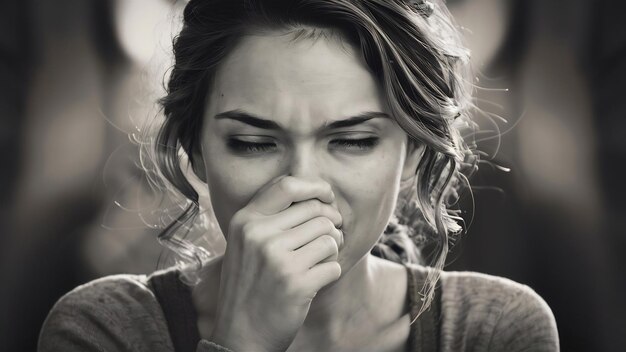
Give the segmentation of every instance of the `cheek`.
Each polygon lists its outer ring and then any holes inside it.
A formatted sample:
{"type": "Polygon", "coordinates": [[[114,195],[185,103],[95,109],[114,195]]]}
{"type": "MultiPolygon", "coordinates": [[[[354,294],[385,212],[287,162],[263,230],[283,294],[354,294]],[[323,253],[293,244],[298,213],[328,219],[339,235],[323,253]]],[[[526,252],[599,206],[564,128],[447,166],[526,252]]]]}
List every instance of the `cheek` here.
{"type": "Polygon", "coordinates": [[[273,171],[278,169],[266,162],[261,165],[258,161],[248,160],[230,157],[222,145],[216,143],[206,142],[204,150],[206,168],[207,182],[212,206],[222,231],[226,235],[231,218],[237,211],[246,206],[260,188],[276,176],[273,171]]]}
{"type": "Polygon", "coordinates": [[[387,148],[375,157],[363,162],[357,167],[353,167],[342,183],[343,194],[350,210],[348,231],[354,233],[356,238],[350,239],[359,243],[359,247],[371,246],[384,230],[395,207],[401,175],[401,162],[402,158],[398,148],[387,148]]]}

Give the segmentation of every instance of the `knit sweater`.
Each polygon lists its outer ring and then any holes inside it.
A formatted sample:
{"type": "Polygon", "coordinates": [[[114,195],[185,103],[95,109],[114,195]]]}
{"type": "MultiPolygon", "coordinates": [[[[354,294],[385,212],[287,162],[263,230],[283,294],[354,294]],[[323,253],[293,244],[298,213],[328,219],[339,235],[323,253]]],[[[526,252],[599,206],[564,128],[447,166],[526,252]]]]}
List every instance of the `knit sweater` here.
{"type": "MultiPolygon", "coordinates": [[[[191,336],[198,336],[196,323],[189,288],[179,281],[169,290],[155,291],[154,282],[172,276],[172,270],[155,272],[152,276],[138,275],[117,275],[105,277],[78,287],[61,298],[55,305],[45,321],[40,334],[38,352],[103,351],[122,351],[181,352],[179,339],[197,352],[233,352],[226,348],[204,339],[173,336],[175,330],[185,330],[191,336]],[[161,305],[165,301],[170,302],[174,309],[161,305]]],[[[542,298],[529,287],[501,277],[471,272],[447,272],[443,271],[438,299],[439,319],[427,320],[421,316],[410,328],[409,343],[410,351],[508,351],[559,351],[559,342],[555,319],[549,307],[542,298]],[[433,331],[434,339],[429,338],[427,331],[433,331]]],[[[418,293],[428,268],[413,264],[405,264],[408,272],[408,295],[411,312],[416,312],[421,303],[418,293]]]]}

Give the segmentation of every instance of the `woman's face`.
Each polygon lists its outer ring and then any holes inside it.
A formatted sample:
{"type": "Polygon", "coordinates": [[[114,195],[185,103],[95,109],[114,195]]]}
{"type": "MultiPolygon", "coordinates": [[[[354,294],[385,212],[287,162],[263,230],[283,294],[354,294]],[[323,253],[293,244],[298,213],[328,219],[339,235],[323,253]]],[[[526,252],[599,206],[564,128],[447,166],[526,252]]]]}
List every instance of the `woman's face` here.
{"type": "Polygon", "coordinates": [[[208,99],[201,137],[202,156],[195,156],[201,178],[207,183],[216,218],[225,235],[233,215],[247,204],[260,188],[275,177],[285,175],[326,182],[330,184],[336,196],[336,205],[343,219],[344,245],[339,252],[339,262],[344,270],[348,270],[370,250],[384,230],[394,209],[401,179],[413,176],[419,153],[413,150],[407,159],[407,135],[390,116],[380,89],[362,61],[349,45],[340,43],[338,38],[301,39],[293,43],[291,35],[275,33],[245,37],[219,67],[208,99]],[[340,126],[332,124],[355,117],[366,117],[340,126]]]}

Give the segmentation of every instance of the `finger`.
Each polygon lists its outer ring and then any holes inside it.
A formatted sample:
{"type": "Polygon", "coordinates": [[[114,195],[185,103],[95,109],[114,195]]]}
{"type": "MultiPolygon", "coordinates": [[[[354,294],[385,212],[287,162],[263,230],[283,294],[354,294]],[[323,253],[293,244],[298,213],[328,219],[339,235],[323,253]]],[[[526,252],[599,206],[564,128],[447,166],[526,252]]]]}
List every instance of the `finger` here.
{"type": "Polygon", "coordinates": [[[303,286],[306,291],[315,293],[325,286],[337,280],[341,277],[342,271],[340,264],[335,261],[318,264],[311,268],[301,277],[303,286]]]}
{"type": "Polygon", "coordinates": [[[295,203],[285,210],[267,218],[273,223],[273,227],[286,231],[302,224],[316,217],[325,217],[331,220],[336,228],[340,228],[342,225],[342,217],[338,210],[333,206],[322,202],[317,199],[311,199],[304,201],[295,203]]]}
{"type": "Polygon", "coordinates": [[[335,199],[330,185],[326,182],[319,180],[311,180],[289,176],[284,176],[270,184],[263,187],[254,195],[248,206],[251,211],[266,215],[270,215],[275,214],[289,207],[292,203],[303,201],[314,198],[326,203],[332,203],[335,199]]]}
{"type": "Polygon", "coordinates": [[[310,268],[323,261],[337,261],[338,249],[337,243],[334,238],[329,235],[322,235],[293,252],[299,263],[307,268],[310,268]]]}
{"type": "Polygon", "coordinates": [[[316,217],[292,229],[287,231],[281,235],[280,245],[284,250],[294,251],[323,235],[330,235],[335,241],[338,248],[342,248],[344,240],[343,237],[343,232],[335,227],[329,219],[324,217],[316,217]]]}

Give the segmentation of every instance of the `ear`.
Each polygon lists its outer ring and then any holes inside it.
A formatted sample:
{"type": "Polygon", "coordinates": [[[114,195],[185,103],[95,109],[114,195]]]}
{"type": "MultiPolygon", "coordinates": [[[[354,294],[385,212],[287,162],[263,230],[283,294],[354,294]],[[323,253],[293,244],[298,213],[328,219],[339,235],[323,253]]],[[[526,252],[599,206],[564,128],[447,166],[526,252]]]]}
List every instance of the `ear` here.
{"type": "Polygon", "coordinates": [[[416,176],[416,170],[422,157],[425,150],[425,144],[414,141],[409,138],[407,145],[407,151],[403,168],[401,179],[402,182],[408,181],[410,179],[416,176]]]}

